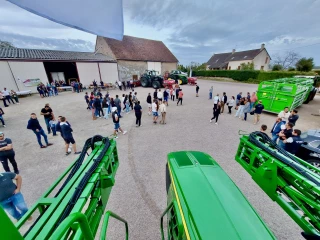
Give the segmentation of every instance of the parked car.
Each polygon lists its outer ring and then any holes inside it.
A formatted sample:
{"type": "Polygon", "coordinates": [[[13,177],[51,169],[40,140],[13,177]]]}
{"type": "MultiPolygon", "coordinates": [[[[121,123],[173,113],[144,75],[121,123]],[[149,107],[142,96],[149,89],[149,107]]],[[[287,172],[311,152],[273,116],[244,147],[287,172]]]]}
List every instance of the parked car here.
{"type": "Polygon", "coordinates": [[[304,142],[299,149],[296,155],[298,157],[313,165],[315,167],[320,168],[320,129],[315,129],[317,130],[308,130],[308,131],[301,134],[301,138],[302,138],[304,142]]]}

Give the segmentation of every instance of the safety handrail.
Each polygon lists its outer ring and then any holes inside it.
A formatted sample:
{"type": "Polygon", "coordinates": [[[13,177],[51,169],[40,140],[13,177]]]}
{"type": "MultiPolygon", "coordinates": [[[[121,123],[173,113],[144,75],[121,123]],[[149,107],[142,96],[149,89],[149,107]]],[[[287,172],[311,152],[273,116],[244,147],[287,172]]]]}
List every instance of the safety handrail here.
{"type": "Polygon", "coordinates": [[[164,236],[163,225],[163,218],[167,213],[173,206],[173,200],[167,207],[161,216],[160,227],[162,240],[165,240],[164,236]]]}
{"type": "Polygon", "coordinates": [[[86,216],[82,213],[74,213],[65,218],[65,219],[58,227],[54,232],[50,238],[50,240],[58,240],[62,239],[62,238],[67,231],[73,224],[77,222],[79,225],[82,233],[85,240],[93,240],[94,238],[91,230],[86,216]]]}
{"type": "Polygon", "coordinates": [[[105,240],[106,238],[107,229],[110,216],[118,220],[119,221],[123,222],[125,224],[126,232],[126,240],[128,240],[129,236],[128,224],[127,221],[122,218],[114,213],[110,211],[107,211],[104,218],[100,235],[100,240],[105,240]]]}

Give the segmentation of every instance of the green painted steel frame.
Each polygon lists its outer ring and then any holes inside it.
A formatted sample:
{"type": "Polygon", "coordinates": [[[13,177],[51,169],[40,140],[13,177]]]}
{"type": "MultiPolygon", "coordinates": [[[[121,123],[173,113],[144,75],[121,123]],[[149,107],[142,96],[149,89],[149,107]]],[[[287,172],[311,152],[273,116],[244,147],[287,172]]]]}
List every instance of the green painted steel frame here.
{"type": "MultiPolygon", "coordinates": [[[[282,162],[253,144],[249,140],[249,136],[242,136],[240,139],[240,143],[235,158],[246,171],[251,175],[253,179],[270,198],[278,203],[284,210],[305,232],[313,235],[320,236],[320,186],[318,186],[304,177],[293,169],[282,162]]],[[[296,157],[295,157],[302,166],[304,166],[306,171],[314,177],[319,179],[320,171],[311,165],[296,157]]]]}
{"type": "Polygon", "coordinates": [[[56,229],[56,223],[65,209],[74,192],[75,188],[92,165],[94,160],[102,151],[104,144],[101,142],[96,142],[92,152],[82,164],[78,171],[74,175],[59,194],[55,197],[48,197],[53,193],[57,186],[61,184],[63,180],[71,170],[76,161],[70,166],[30,209],[16,225],[18,230],[22,227],[28,218],[37,210],[41,213],[35,224],[30,231],[25,234],[25,239],[48,239],[50,235],[55,236],[59,236],[59,239],[65,239],[71,236],[75,239],[81,239],[88,236],[82,229],[88,229],[86,225],[87,223],[91,234],[95,236],[101,219],[105,210],[110,193],[115,181],[114,179],[119,163],[118,155],[115,140],[110,140],[110,145],[106,153],[102,159],[98,167],[87,183],[80,196],[73,208],[68,218],[66,218],[56,229]],[[59,232],[62,228],[64,233],[59,232]],[[69,217],[74,215],[73,219],[69,217]],[[70,223],[71,219],[74,223],[70,223]],[[64,229],[67,225],[68,229],[64,229]],[[85,221],[83,219],[84,215],[85,221]]]}
{"type": "Polygon", "coordinates": [[[129,238],[129,234],[128,225],[127,221],[120,217],[114,213],[110,211],[107,211],[105,215],[101,230],[100,237],[101,240],[105,240],[106,239],[106,235],[108,226],[109,218],[112,217],[118,220],[119,221],[123,222],[125,224],[126,236],[126,240],[130,239],[129,238]]]}

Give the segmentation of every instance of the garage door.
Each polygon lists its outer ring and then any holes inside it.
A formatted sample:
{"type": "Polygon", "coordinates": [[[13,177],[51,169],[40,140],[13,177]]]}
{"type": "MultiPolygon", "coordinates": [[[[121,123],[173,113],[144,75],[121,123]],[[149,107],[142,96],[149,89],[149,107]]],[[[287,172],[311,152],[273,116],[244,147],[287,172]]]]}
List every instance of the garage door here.
{"type": "Polygon", "coordinates": [[[161,67],[161,62],[147,62],[148,66],[148,70],[154,70],[159,72],[159,74],[162,74],[161,67]]]}
{"type": "Polygon", "coordinates": [[[118,74],[117,63],[99,63],[100,69],[101,77],[104,83],[115,83],[118,79],[118,74]]]}
{"type": "Polygon", "coordinates": [[[96,80],[99,84],[100,80],[100,76],[99,72],[98,65],[97,63],[83,63],[77,62],[76,65],[77,65],[78,73],[80,81],[84,86],[90,86],[88,85],[92,84],[93,80],[96,80]]]}

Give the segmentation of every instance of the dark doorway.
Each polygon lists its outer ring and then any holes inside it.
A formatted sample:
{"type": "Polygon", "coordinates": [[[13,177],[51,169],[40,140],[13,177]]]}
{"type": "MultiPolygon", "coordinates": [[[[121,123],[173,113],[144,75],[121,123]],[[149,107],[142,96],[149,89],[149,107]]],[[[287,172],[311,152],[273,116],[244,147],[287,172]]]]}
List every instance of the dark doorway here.
{"type": "Polygon", "coordinates": [[[71,79],[71,81],[74,81],[76,78],[79,82],[78,72],[77,70],[76,63],[74,62],[43,62],[46,73],[50,83],[54,80],[60,80],[58,79],[53,79],[52,75],[53,76],[57,76],[58,75],[61,77],[59,78],[64,77],[65,81],[65,82],[68,86],[70,84],[68,80],[71,79]],[[60,74],[55,74],[58,73],[60,74]]]}

